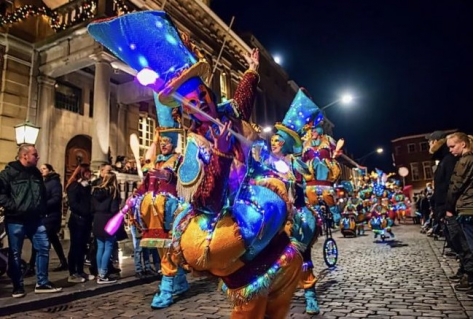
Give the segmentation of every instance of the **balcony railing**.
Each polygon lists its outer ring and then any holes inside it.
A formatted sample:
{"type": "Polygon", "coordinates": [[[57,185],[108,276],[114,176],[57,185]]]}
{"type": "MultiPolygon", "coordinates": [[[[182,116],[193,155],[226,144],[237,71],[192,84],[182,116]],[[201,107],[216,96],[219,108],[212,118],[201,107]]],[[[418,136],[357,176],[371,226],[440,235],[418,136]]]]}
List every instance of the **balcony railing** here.
{"type": "MultiPolygon", "coordinates": [[[[48,17],[52,29],[57,33],[65,34],[61,31],[77,29],[83,27],[93,19],[112,17],[139,10],[135,5],[128,0],[73,0],[53,10],[49,8],[45,5],[41,6],[37,6],[28,4],[18,8],[12,8],[2,15],[0,15],[0,27],[7,27],[30,17],[42,15],[48,17]]],[[[49,40],[53,37],[57,37],[57,35],[42,40],[42,42],[49,40]]]]}
{"type": "Polygon", "coordinates": [[[52,20],[52,27],[58,32],[62,30],[66,30],[79,24],[86,22],[90,22],[92,19],[104,17],[111,17],[120,15],[137,10],[137,8],[130,2],[126,0],[74,0],[76,1],[69,2],[53,10],[55,16],[52,20]]]}
{"type": "Polygon", "coordinates": [[[120,195],[122,200],[122,204],[124,203],[127,198],[131,195],[134,189],[137,185],[137,183],[141,181],[139,175],[132,174],[120,173],[114,172],[116,173],[120,191],[120,195]]]}

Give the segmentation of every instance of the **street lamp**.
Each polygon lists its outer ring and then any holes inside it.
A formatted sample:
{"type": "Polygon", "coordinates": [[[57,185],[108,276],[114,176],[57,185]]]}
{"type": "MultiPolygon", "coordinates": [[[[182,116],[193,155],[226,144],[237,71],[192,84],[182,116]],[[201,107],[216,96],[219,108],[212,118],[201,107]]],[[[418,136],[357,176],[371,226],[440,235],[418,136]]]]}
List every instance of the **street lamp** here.
{"type": "Polygon", "coordinates": [[[352,95],[348,94],[346,94],[341,97],[341,98],[334,101],[326,105],[320,109],[322,111],[326,109],[335,104],[340,102],[344,104],[348,104],[348,103],[352,102],[353,98],[352,95]]]}
{"type": "Polygon", "coordinates": [[[265,127],[264,127],[262,131],[264,132],[262,133],[268,133],[272,132],[272,128],[271,126],[267,126],[265,127]]]}
{"type": "Polygon", "coordinates": [[[362,160],[366,159],[368,157],[373,154],[377,153],[378,154],[382,154],[384,150],[382,149],[384,148],[378,148],[374,150],[357,159],[356,161],[360,162],[361,164],[362,162],[362,160]]]}
{"type": "Polygon", "coordinates": [[[40,127],[38,127],[34,125],[27,120],[23,123],[15,126],[15,130],[16,140],[17,145],[26,144],[28,144],[35,145],[39,132],[40,127]]]}

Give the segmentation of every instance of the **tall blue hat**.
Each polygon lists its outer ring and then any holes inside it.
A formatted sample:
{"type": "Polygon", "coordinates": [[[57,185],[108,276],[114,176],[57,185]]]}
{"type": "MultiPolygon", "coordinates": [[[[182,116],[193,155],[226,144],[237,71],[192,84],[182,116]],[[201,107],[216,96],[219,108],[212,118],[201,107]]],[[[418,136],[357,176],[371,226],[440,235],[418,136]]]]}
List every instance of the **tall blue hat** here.
{"type": "Polygon", "coordinates": [[[206,78],[210,71],[210,65],[206,62],[199,59],[188,41],[183,41],[177,29],[167,14],[163,11],[142,11],[128,14],[117,17],[95,21],[88,25],[88,31],[91,36],[109,50],[116,56],[138,72],[145,70],[150,70],[154,72],[154,82],[149,85],[159,94],[159,101],[166,106],[176,107],[182,104],[174,98],[176,92],[183,96],[187,91],[194,90],[203,83],[201,77],[206,78]]]}
{"type": "Polygon", "coordinates": [[[301,147],[302,142],[301,137],[304,133],[304,127],[315,120],[321,113],[319,108],[312,100],[303,88],[300,88],[293,100],[282,122],[274,124],[277,130],[276,134],[282,137],[285,141],[284,148],[291,152],[292,149],[301,147]]]}
{"type": "Polygon", "coordinates": [[[158,126],[158,130],[160,137],[169,137],[172,143],[176,148],[178,141],[178,136],[180,132],[181,134],[183,129],[179,128],[180,124],[173,116],[173,108],[168,107],[164,105],[159,101],[158,94],[154,92],[154,99],[159,128],[158,126]]]}

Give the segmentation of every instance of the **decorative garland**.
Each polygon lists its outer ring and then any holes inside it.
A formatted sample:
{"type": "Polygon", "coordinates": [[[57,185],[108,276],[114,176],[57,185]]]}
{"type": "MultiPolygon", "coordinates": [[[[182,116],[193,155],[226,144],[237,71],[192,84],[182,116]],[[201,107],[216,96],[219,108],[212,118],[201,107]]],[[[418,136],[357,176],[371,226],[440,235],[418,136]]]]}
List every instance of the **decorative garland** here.
{"type": "MultiPolygon", "coordinates": [[[[4,25],[10,25],[25,20],[31,16],[36,16],[41,15],[50,18],[49,23],[52,29],[56,32],[58,32],[91,19],[95,16],[94,11],[96,7],[96,2],[92,0],[84,0],[79,6],[74,9],[80,12],[71,20],[65,23],[61,23],[57,10],[52,10],[46,6],[39,7],[32,5],[25,5],[16,9],[13,13],[0,17],[0,28],[4,25]]],[[[125,14],[134,11],[127,7],[123,0],[114,0],[115,10],[115,14],[125,14]]]]}

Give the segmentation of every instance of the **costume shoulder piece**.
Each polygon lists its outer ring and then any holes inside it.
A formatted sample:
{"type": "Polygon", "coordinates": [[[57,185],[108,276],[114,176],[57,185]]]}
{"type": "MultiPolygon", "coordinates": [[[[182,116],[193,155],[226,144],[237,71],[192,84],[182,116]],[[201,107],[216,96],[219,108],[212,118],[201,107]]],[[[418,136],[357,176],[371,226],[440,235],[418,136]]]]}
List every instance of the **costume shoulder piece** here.
{"type": "Polygon", "coordinates": [[[204,170],[203,165],[209,164],[211,153],[211,143],[203,137],[193,133],[189,133],[187,140],[186,149],[185,149],[183,161],[178,170],[178,184],[177,189],[179,197],[188,202],[192,201],[192,197],[197,190],[202,180],[204,170]]]}

